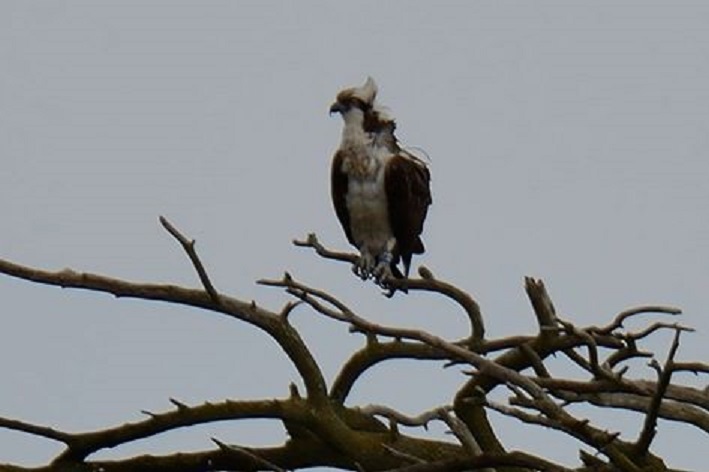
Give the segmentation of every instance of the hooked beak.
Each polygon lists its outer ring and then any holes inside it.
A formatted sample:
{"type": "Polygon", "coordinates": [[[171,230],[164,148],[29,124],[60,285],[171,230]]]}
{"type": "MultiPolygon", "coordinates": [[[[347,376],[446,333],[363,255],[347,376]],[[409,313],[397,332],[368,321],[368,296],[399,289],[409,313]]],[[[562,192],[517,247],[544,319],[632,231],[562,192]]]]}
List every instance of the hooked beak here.
{"type": "Polygon", "coordinates": [[[342,113],[346,110],[345,106],[341,103],[340,102],[337,102],[333,103],[329,110],[330,116],[334,113],[342,113]]]}

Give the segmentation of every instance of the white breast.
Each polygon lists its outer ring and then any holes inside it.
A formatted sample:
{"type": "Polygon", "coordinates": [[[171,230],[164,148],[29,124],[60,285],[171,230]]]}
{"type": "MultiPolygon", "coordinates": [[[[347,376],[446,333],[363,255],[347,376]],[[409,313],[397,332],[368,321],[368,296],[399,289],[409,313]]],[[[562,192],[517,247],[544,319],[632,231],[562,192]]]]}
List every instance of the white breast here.
{"type": "Polygon", "coordinates": [[[389,221],[389,216],[384,184],[384,165],[379,165],[375,173],[367,178],[354,178],[350,176],[346,201],[349,212],[351,232],[356,244],[360,250],[366,250],[373,254],[379,254],[385,250],[387,243],[393,236],[389,221]]]}

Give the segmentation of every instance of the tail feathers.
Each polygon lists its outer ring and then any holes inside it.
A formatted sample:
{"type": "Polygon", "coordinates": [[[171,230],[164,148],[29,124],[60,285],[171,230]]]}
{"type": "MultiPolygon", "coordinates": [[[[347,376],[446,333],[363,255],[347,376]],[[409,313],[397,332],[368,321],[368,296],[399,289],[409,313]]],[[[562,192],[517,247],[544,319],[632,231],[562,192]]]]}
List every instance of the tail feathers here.
{"type": "Polygon", "coordinates": [[[425,248],[423,243],[419,236],[417,237],[413,244],[411,253],[416,254],[422,254],[425,252],[425,248]]]}
{"type": "Polygon", "coordinates": [[[404,270],[405,278],[408,278],[413,254],[423,254],[425,250],[424,245],[420,237],[417,237],[407,251],[402,251],[402,254],[400,256],[404,266],[404,270]]]}
{"type": "MultiPolygon", "coordinates": [[[[402,261],[404,265],[404,273],[401,272],[397,266],[398,260],[392,262],[390,266],[392,275],[395,279],[404,280],[408,279],[409,272],[411,260],[411,256],[410,254],[407,256],[402,256],[402,261]]],[[[399,290],[404,293],[408,293],[408,289],[405,285],[402,287],[397,289],[390,287],[388,292],[386,294],[387,297],[392,297],[398,289],[399,290]]]]}

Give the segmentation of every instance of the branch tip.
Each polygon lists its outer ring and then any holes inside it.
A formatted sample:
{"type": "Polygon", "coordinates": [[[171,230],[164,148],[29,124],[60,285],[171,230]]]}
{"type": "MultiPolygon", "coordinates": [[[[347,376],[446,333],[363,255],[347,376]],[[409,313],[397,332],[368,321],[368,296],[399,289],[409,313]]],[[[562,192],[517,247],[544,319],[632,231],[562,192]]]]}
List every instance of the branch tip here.
{"type": "Polygon", "coordinates": [[[190,240],[185,236],[173,225],[164,217],[160,215],[159,221],[169,234],[175,238],[181,245],[191,261],[205,290],[214,304],[218,306],[221,304],[221,299],[218,293],[212,283],[202,262],[196,252],[194,239],[190,240]]]}
{"type": "Polygon", "coordinates": [[[297,385],[294,383],[290,383],[289,386],[289,392],[290,398],[295,399],[300,399],[301,397],[297,385]]]}
{"type": "Polygon", "coordinates": [[[422,279],[429,280],[435,280],[435,278],[432,272],[426,267],[422,265],[418,268],[418,272],[422,279]]]}
{"type": "Polygon", "coordinates": [[[185,403],[179,401],[174,398],[169,398],[169,402],[175,406],[178,410],[185,410],[189,408],[185,403]]]}
{"type": "Polygon", "coordinates": [[[303,302],[299,300],[300,301],[288,301],[281,310],[280,315],[280,316],[283,320],[287,322],[290,315],[293,310],[297,307],[303,303],[303,302]]]}

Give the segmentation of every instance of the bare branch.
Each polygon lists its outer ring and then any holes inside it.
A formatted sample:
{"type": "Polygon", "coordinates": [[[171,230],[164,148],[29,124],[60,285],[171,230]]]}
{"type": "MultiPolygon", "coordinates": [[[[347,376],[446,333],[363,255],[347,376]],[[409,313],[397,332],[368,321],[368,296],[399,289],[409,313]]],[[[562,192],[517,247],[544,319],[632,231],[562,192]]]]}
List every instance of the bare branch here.
{"type": "Polygon", "coordinates": [[[411,454],[400,451],[393,447],[383,443],[383,447],[388,451],[394,456],[405,460],[408,462],[421,464],[428,462],[418,457],[411,454]]]}
{"type": "Polygon", "coordinates": [[[52,272],[26,267],[0,259],[0,272],[18,278],[44,284],[90,290],[98,292],[110,293],[118,297],[125,297],[149,300],[155,300],[207,309],[247,322],[265,331],[280,345],[303,378],[309,397],[324,402],[327,398],[325,382],[318,365],[297,331],[289,325],[277,314],[241,300],[219,294],[220,304],[215,304],[210,295],[203,290],[189,289],[173,285],[145,284],[136,283],[89,273],[81,273],[68,269],[57,272],[52,272]]]}
{"type": "Polygon", "coordinates": [[[640,456],[645,456],[649,449],[651,443],[656,434],[656,427],[661,403],[671,379],[672,373],[672,364],[677,351],[679,347],[679,339],[682,330],[678,328],[675,332],[675,335],[664,366],[660,372],[656,391],[652,398],[646,418],[641,432],[635,446],[636,453],[640,456]]]}
{"type": "Polygon", "coordinates": [[[270,470],[274,472],[286,472],[286,470],[276,465],[261,457],[257,454],[246,448],[235,445],[226,444],[212,437],[212,440],[221,450],[233,453],[238,455],[242,455],[247,457],[267,470],[270,470]]]}
{"type": "Polygon", "coordinates": [[[686,371],[691,372],[697,375],[701,373],[705,374],[709,374],[709,364],[698,362],[674,362],[673,365],[673,371],[675,372],[686,371]]]}
{"type": "Polygon", "coordinates": [[[319,256],[328,259],[346,262],[353,264],[357,262],[357,256],[351,253],[333,251],[328,249],[320,243],[315,233],[308,233],[306,240],[293,240],[293,244],[299,247],[308,247],[314,249],[319,256]]]}
{"type": "MultiPolygon", "coordinates": [[[[705,388],[704,390],[687,386],[669,385],[666,394],[666,398],[672,399],[682,403],[694,405],[708,412],[709,414],[709,390],[705,388]]],[[[652,392],[656,391],[656,382],[645,380],[637,380],[632,382],[647,391],[652,392]]]]}
{"type": "MultiPolygon", "coordinates": [[[[419,268],[420,279],[392,279],[387,281],[387,285],[393,290],[400,289],[424,291],[439,293],[451,299],[461,306],[469,318],[471,325],[471,338],[473,342],[480,343],[484,338],[484,324],[479,305],[468,293],[446,282],[436,279],[428,268],[423,267],[419,268]]],[[[358,257],[354,254],[331,251],[322,245],[314,233],[310,233],[305,240],[294,240],[293,242],[296,246],[313,248],[317,254],[324,258],[351,263],[355,263],[358,257]]]]}
{"type": "Polygon", "coordinates": [[[533,307],[541,333],[548,332],[556,327],[557,318],[556,317],[556,311],[550,297],[542,280],[529,277],[525,277],[525,289],[528,296],[533,307]]]}
{"type": "Polygon", "coordinates": [[[504,467],[517,467],[531,470],[547,472],[574,472],[573,470],[527,453],[516,451],[501,453],[484,453],[479,456],[461,459],[450,459],[422,464],[417,464],[390,470],[387,472],[452,472],[477,470],[488,468],[503,470],[504,467]]]}
{"type": "Polygon", "coordinates": [[[589,358],[586,364],[593,374],[597,376],[602,376],[600,362],[599,364],[598,348],[595,340],[593,336],[585,330],[578,328],[571,323],[561,320],[559,321],[566,332],[583,340],[587,347],[589,352],[589,358]]]}
{"type": "MultiPolygon", "coordinates": [[[[485,340],[483,320],[478,304],[467,292],[436,278],[425,266],[419,269],[420,278],[391,281],[392,288],[426,291],[443,295],[462,307],[470,320],[471,336],[453,343],[422,330],[381,325],[367,320],[334,295],[294,280],[288,273],[280,280],[263,280],[258,283],[282,288],[297,300],[286,304],[278,313],[262,308],[254,301],[242,301],[216,292],[195,249],[195,244],[161,216],[161,225],[183,246],[203,285],[199,290],[168,285],[140,284],[66,269],[58,272],[43,271],[0,260],[0,273],[40,283],[110,293],[116,296],[162,301],[203,308],[247,322],[267,332],[287,354],[305,383],[306,393],[301,397],[294,385],[287,399],[191,405],[170,398],[173,407],[163,413],[146,412],[144,420],[96,431],[72,434],[41,426],[0,418],[1,427],[66,443],[67,447],[43,472],[55,472],[75,467],[107,471],[158,472],[220,470],[269,470],[277,472],[303,467],[330,466],[347,469],[419,472],[466,470],[529,470],[568,471],[564,467],[524,453],[506,451],[486,416],[491,410],[528,423],[560,431],[588,445],[609,459],[597,461],[600,466],[624,472],[644,471],[646,463],[657,460],[649,451],[659,418],[681,421],[709,432],[709,397],[699,389],[670,384],[674,372],[708,373],[709,366],[699,362],[675,362],[681,331],[692,330],[673,323],[657,322],[631,333],[618,331],[629,318],[647,312],[678,315],[679,309],[657,306],[638,307],[619,313],[608,326],[579,328],[558,318],[543,281],[526,277],[525,286],[540,329],[536,335],[485,340]],[[455,397],[455,416],[450,406],[441,407],[410,417],[389,406],[348,407],[343,404],[353,386],[369,368],[383,361],[402,358],[445,361],[447,365],[466,364],[470,376],[455,397]],[[272,448],[249,448],[226,444],[214,438],[214,450],[158,456],[143,455],[114,461],[90,461],[85,458],[100,450],[158,435],[179,428],[213,421],[261,418],[282,422],[290,438],[283,446],[272,448]],[[298,304],[306,304],[315,311],[367,336],[367,343],[344,363],[329,392],[319,366],[288,317],[298,304]],[[636,411],[645,414],[645,423],[636,442],[629,442],[571,413],[566,405],[579,402],[636,411]],[[650,354],[637,349],[641,341],[661,329],[675,329],[675,339],[663,367],[657,365],[658,381],[631,380],[623,376],[629,365],[619,363],[650,354]],[[432,419],[443,420],[461,444],[413,437],[400,433],[397,425],[426,427],[432,419]],[[560,352],[593,376],[585,381],[555,378],[545,365],[545,358],[560,352]],[[485,397],[493,388],[506,386],[514,393],[507,404],[496,404],[485,397]],[[389,428],[375,415],[390,419],[389,428]],[[484,354],[500,352],[494,359],[484,354]],[[521,373],[531,367],[535,374],[521,373]]],[[[321,257],[351,263],[358,258],[353,254],[329,251],[312,235],[295,245],[313,248],[321,257]]]]}
{"type": "MultiPolygon", "coordinates": [[[[250,455],[236,453],[232,450],[226,450],[219,448],[213,450],[193,452],[185,452],[161,456],[143,455],[125,459],[88,461],[83,469],[107,472],[197,472],[234,470],[254,472],[260,470],[264,470],[263,460],[287,470],[293,470],[312,466],[312,464],[341,468],[347,465],[334,451],[321,442],[305,440],[292,440],[281,446],[260,448],[249,448],[250,452],[262,460],[255,459],[250,455]]],[[[67,470],[66,466],[58,470],[67,470]]],[[[51,471],[42,468],[45,472],[51,471]]]]}
{"type": "Polygon", "coordinates": [[[345,362],[337,376],[333,382],[330,393],[330,397],[339,403],[343,403],[357,380],[370,368],[385,360],[398,359],[443,360],[449,359],[449,354],[443,351],[418,342],[398,341],[372,343],[368,342],[363,348],[351,355],[349,359],[345,362]]]}
{"type": "Polygon", "coordinates": [[[638,350],[636,343],[631,339],[625,338],[628,342],[627,347],[616,350],[609,355],[604,362],[603,365],[612,370],[615,367],[621,363],[631,359],[640,358],[649,358],[653,356],[653,352],[642,351],[638,350]]]}
{"type": "Polygon", "coordinates": [[[464,360],[477,368],[481,374],[495,378],[500,382],[513,384],[524,390],[535,402],[535,407],[555,422],[559,423],[565,432],[594,447],[608,456],[616,463],[625,463],[627,459],[622,451],[612,443],[617,437],[592,426],[586,421],[576,419],[558,405],[536,384],[514,370],[509,369],[474,352],[455,345],[424,331],[381,326],[366,320],[351,312],[344,313],[340,310],[327,307],[320,302],[320,291],[295,281],[290,277],[279,282],[290,293],[294,294],[324,315],[353,325],[359,331],[402,339],[418,340],[431,346],[448,352],[452,357],[464,360]]]}
{"type": "Polygon", "coordinates": [[[280,315],[282,319],[287,320],[293,310],[303,303],[302,302],[298,302],[288,301],[283,307],[281,310],[280,315]]]}
{"type": "Polygon", "coordinates": [[[656,322],[642,330],[638,332],[624,334],[626,339],[631,339],[635,341],[646,337],[661,329],[679,330],[689,332],[694,332],[694,329],[692,328],[682,326],[676,323],[672,323],[656,322]]]}
{"type": "Polygon", "coordinates": [[[22,432],[45,438],[50,439],[70,445],[73,439],[73,434],[66,433],[53,428],[36,425],[22,421],[5,418],[0,417],[0,428],[22,432]]]}
{"type": "Polygon", "coordinates": [[[679,308],[673,307],[654,305],[643,306],[635,307],[625,310],[618,314],[610,324],[604,327],[598,328],[591,328],[596,332],[602,334],[611,334],[613,331],[622,327],[624,322],[629,318],[637,315],[646,314],[658,313],[662,314],[677,315],[681,314],[682,312],[679,308]]]}
{"type": "Polygon", "coordinates": [[[487,400],[486,405],[493,410],[504,415],[518,419],[523,422],[529,424],[533,424],[543,426],[552,429],[563,431],[563,427],[557,422],[541,414],[533,414],[520,409],[512,407],[496,402],[487,400]]]}
{"type": "Polygon", "coordinates": [[[153,413],[145,420],[96,431],[70,435],[70,446],[57,460],[80,460],[101,449],[113,447],[133,441],[150,437],[182,427],[227,420],[257,418],[307,422],[307,409],[305,401],[292,398],[288,400],[239,401],[228,401],[217,403],[207,403],[196,406],[189,406],[170,400],[178,407],[164,413],[153,413]]]}
{"type": "MultiPolygon", "coordinates": [[[[475,456],[479,455],[483,452],[469,429],[465,423],[450,413],[452,411],[452,407],[440,407],[437,412],[439,417],[449,428],[470,455],[475,456]]],[[[485,470],[482,472],[495,472],[493,471],[485,470]]]]}
{"type": "MultiPolygon", "coordinates": [[[[614,392],[582,393],[573,393],[562,391],[551,391],[554,396],[565,400],[572,404],[581,402],[601,407],[615,408],[647,414],[649,410],[651,398],[634,394],[614,392]]],[[[658,413],[659,417],[667,420],[679,422],[697,427],[705,433],[709,435],[709,414],[696,407],[687,404],[665,399],[661,404],[658,413]]]]}
{"type": "Polygon", "coordinates": [[[541,377],[551,377],[549,372],[544,365],[541,358],[533,348],[527,343],[523,343],[518,346],[527,357],[528,357],[532,367],[537,375],[541,377]]]}
{"type": "Polygon", "coordinates": [[[406,289],[410,291],[423,291],[437,293],[446,296],[462,307],[468,317],[471,328],[471,345],[475,348],[482,343],[485,335],[485,329],[481,311],[477,302],[466,292],[447,282],[435,278],[430,270],[422,266],[419,269],[420,279],[393,279],[387,283],[394,289],[406,289]]]}
{"type": "Polygon", "coordinates": [[[441,410],[446,411],[453,409],[449,406],[445,407],[439,407],[433,410],[427,411],[415,416],[408,416],[392,408],[382,405],[377,405],[372,404],[358,408],[363,414],[382,416],[404,426],[415,427],[421,426],[427,429],[430,421],[441,418],[440,417],[441,410]]]}
{"type": "Polygon", "coordinates": [[[161,224],[181,245],[187,254],[199,276],[200,281],[214,303],[218,305],[220,304],[220,298],[218,293],[211,282],[209,277],[195,249],[196,242],[193,238],[191,240],[186,237],[164,217],[160,215],[159,220],[161,224]]]}

